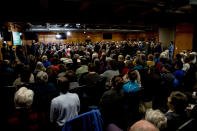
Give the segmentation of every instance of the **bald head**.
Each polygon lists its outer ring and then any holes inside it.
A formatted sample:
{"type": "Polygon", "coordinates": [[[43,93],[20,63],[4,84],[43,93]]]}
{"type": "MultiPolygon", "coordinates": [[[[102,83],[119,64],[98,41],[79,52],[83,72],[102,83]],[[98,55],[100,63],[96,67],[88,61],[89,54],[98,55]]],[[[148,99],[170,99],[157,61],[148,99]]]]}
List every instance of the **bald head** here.
{"type": "Polygon", "coordinates": [[[159,129],[154,126],[154,125],[149,122],[145,120],[141,120],[135,123],[131,126],[129,131],[159,131],[159,129]]]}

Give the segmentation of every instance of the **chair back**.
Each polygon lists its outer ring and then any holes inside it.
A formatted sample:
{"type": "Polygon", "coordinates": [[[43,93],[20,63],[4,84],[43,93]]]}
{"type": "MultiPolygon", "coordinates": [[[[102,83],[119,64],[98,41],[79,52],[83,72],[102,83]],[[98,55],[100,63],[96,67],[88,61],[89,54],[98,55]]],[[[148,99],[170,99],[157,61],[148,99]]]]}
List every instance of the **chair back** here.
{"type": "Polygon", "coordinates": [[[87,112],[79,115],[71,119],[66,122],[62,129],[62,131],[103,131],[103,121],[101,117],[101,115],[99,111],[100,110],[93,110],[88,112],[87,112]]]}

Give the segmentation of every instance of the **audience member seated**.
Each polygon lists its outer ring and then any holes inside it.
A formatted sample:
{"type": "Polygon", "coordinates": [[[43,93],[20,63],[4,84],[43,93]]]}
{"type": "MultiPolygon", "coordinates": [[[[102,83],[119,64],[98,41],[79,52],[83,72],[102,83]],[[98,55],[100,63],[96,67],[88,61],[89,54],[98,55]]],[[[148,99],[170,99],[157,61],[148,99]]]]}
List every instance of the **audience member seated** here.
{"type": "Polygon", "coordinates": [[[15,106],[16,109],[14,114],[8,120],[8,125],[6,130],[11,131],[11,130],[24,131],[36,131],[45,130],[45,120],[44,122],[45,118],[44,115],[39,114],[33,110],[32,111],[31,106],[33,102],[34,93],[32,90],[28,89],[25,87],[21,87],[15,94],[14,98],[15,106]]]}
{"type": "Polygon", "coordinates": [[[151,123],[145,120],[141,120],[135,123],[131,126],[129,131],[159,131],[159,129],[157,128],[151,123]]]}
{"type": "Polygon", "coordinates": [[[166,129],[167,125],[167,119],[163,113],[159,110],[155,110],[149,109],[148,111],[147,109],[145,116],[145,120],[149,121],[150,122],[154,125],[159,129],[161,130],[159,131],[164,131],[166,129]]]}
{"type": "Polygon", "coordinates": [[[62,126],[64,125],[66,121],[78,115],[78,113],[80,109],[80,101],[78,95],[74,93],[70,93],[68,92],[69,88],[69,82],[67,78],[65,77],[61,77],[59,78],[58,79],[58,87],[60,91],[60,95],[51,100],[51,105],[50,116],[50,120],[54,125],[57,130],[61,130],[62,126]]]}
{"type": "Polygon", "coordinates": [[[183,93],[179,91],[176,91],[172,92],[168,98],[168,104],[167,104],[169,108],[169,110],[165,115],[167,118],[167,131],[173,131],[177,130],[179,126],[183,124],[183,123],[187,121],[187,115],[185,111],[186,108],[188,104],[187,101],[187,96],[183,93]]]}

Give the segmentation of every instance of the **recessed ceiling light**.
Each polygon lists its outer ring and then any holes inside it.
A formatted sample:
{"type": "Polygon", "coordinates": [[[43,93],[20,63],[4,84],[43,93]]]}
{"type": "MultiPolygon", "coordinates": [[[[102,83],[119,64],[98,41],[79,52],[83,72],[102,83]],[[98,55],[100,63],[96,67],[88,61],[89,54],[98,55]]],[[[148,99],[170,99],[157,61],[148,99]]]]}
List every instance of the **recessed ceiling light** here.
{"type": "Polygon", "coordinates": [[[69,31],[67,31],[67,36],[70,36],[71,34],[71,32],[69,31]]]}
{"type": "Polygon", "coordinates": [[[70,26],[69,25],[69,24],[65,24],[64,27],[70,26]]]}

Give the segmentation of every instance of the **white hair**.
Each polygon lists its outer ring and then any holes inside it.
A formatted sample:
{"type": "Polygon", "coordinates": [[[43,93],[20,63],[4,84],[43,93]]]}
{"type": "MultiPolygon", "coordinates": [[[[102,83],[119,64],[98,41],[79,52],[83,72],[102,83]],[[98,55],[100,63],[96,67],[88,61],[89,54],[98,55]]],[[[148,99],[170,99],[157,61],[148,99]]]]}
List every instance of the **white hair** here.
{"type": "Polygon", "coordinates": [[[118,61],[124,61],[124,56],[123,55],[119,55],[118,57],[118,61]]]}
{"type": "Polygon", "coordinates": [[[43,56],[42,57],[42,61],[45,62],[48,60],[47,56],[45,55],[43,56]]]}
{"type": "Polygon", "coordinates": [[[41,82],[47,83],[48,81],[48,74],[45,72],[42,71],[38,72],[37,76],[36,76],[38,81],[41,82]]]}
{"type": "Polygon", "coordinates": [[[145,116],[145,120],[149,121],[150,122],[156,126],[157,128],[162,129],[166,128],[167,126],[167,119],[163,113],[159,110],[155,110],[149,109],[148,111],[147,109],[145,116]]]}
{"type": "Polygon", "coordinates": [[[98,58],[98,53],[94,52],[92,55],[92,59],[98,58]]]}
{"type": "Polygon", "coordinates": [[[27,87],[22,87],[17,91],[16,92],[14,98],[15,105],[17,109],[24,108],[30,108],[33,102],[33,100],[34,92],[32,90],[25,88],[27,87]]]}

